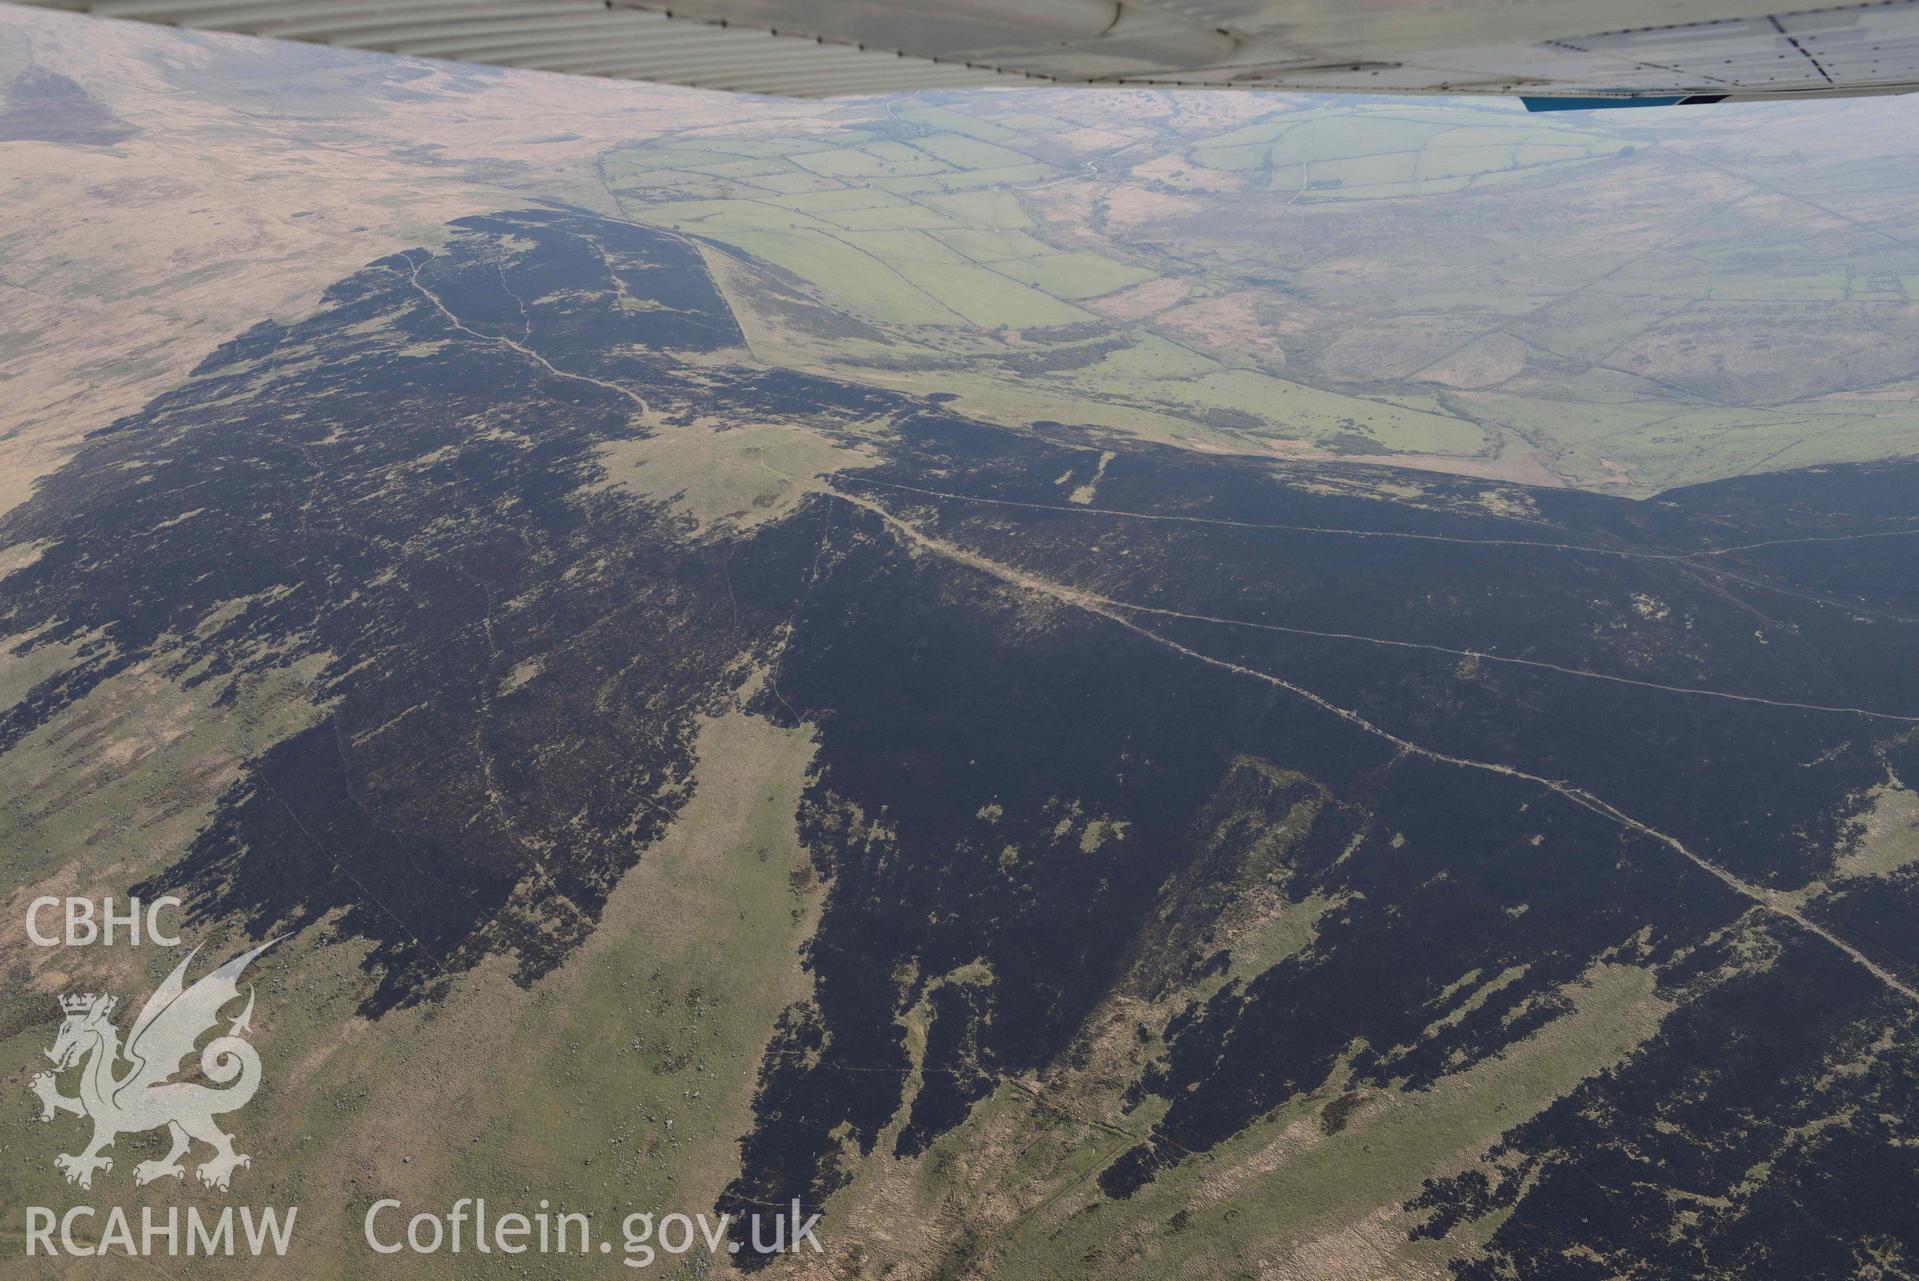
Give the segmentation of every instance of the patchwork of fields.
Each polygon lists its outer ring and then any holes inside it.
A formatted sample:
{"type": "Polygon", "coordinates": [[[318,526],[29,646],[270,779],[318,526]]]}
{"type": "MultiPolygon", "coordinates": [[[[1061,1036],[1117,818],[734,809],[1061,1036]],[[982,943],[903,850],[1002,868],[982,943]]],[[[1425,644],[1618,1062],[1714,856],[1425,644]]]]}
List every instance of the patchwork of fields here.
{"type": "Polygon", "coordinates": [[[1495,184],[1544,167],[1613,156],[1629,145],[1606,133],[1559,125],[1540,127],[1524,122],[1485,123],[1485,114],[1456,108],[1400,105],[1369,111],[1344,111],[1251,125],[1210,140],[1191,151],[1192,162],[1205,168],[1260,175],[1264,191],[1308,193],[1317,198],[1360,199],[1436,194],[1495,184]]]}
{"type": "Polygon", "coordinates": [[[759,361],[955,401],[968,414],[1026,429],[1064,423],[1203,450],[1312,459],[1339,457],[1634,494],[1755,471],[1902,455],[1919,429],[1919,391],[1904,353],[1919,332],[1906,292],[1919,267],[1908,224],[1910,176],[1827,145],[1809,153],[1787,125],[1753,132],[1732,112],[1650,127],[1613,113],[1542,119],[1496,104],[1357,102],[1022,92],[834,104],[782,122],[682,128],[612,149],[599,160],[600,182],[621,216],[698,236],[759,361]]]}
{"type": "MultiPolygon", "coordinates": [[[[872,126],[776,138],[715,136],[716,131],[618,149],[603,160],[602,175],[626,215],[702,237],[730,284],[729,295],[749,322],[754,353],[769,363],[812,366],[908,390],[946,392],[983,417],[1016,424],[1055,421],[1094,426],[1207,449],[1254,450],[1289,446],[1351,454],[1433,454],[1467,459],[1485,453],[1487,439],[1475,424],[1422,396],[1355,395],[1295,381],[1138,325],[1113,324],[1098,303],[1164,278],[1163,254],[1105,243],[1094,246],[1027,208],[1038,197],[1099,172],[1100,160],[1079,161],[1085,129],[1072,121],[1026,109],[1022,95],[1006,97],[1003,113],[973,102],[968,113],[930,105],[895,106],[872,126]],[[859,324],[859,332],[769,306],[767,274],[859,324]]],[[[1343,132],[1336,116],[1306,129],[1336,147],[1343,132]]],[[[1200,163],[1237,154],[1228,134],[1222,148],[1199,149],[1200,163]]]]}

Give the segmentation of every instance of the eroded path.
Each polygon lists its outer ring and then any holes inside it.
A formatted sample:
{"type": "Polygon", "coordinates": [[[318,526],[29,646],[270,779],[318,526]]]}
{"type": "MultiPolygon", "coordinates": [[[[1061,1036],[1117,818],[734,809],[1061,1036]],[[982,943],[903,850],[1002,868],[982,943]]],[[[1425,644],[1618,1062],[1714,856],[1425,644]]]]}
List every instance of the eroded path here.
{"type": "Polygon", "coordinates": [[[1684,841],[1636,818],[1588,790],[1505,763],[1452,754],[1413,741],[1312,690],[1275,675],[1202,652],[1141,625],[1130,615],[1144,611],[1032,574],[930,534],[876,502],[835,487],[828,491],[841,501],[870,512],[912,547],[971,568],[1008,584],[1098,616],[1185,657],[1281,689],[1394,746],[1399,751],[1443,764],[1521,780],[1541,787],[1636,834],[1654,840],[1766,912],[1794,924],[1843,953],[1889,989],[1919,1006],[1919,990],[1771,890],[1753,884],[1690,848],[1684,841]]]}

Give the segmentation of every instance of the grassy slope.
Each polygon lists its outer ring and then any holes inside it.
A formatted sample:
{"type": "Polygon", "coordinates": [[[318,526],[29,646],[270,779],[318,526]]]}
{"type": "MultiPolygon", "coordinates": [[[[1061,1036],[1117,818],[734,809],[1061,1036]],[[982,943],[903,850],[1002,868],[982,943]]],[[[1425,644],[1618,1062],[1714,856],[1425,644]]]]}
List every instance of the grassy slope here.
{"type": "MultiPolygon", "coordinates": [[[[542,1197],[593,1214],[604,1231],[630,1210],[707,1210],[737,1168],[736,1138],[748,1130],[760,1056],[780,1011],[809,992],[798,949],[811,932],[820,891],[792,825],[813,748],[811,736],[732,711],[704,722],[692,795],[678,822],[616,890],[594,939],[560,970],[528,991],[513,984],[507,963],[484,965],[441,1002],[367,1022],[352,1012],[368,990],[360,948],[311,930],[254,965],[256,1041],[268,1070],[259,1098],[228,1125],[255,1163],[235,1176],[237,1203],[301,1206],[297,1255],[277,1263],[196,1264],[194,1275],[348,1276],[364,1265],[358,1218],[381,1195],[438,1210],[458,1195],[483,1196],[501,1210],[542,1197]]],[[[189,727],[135,769],[95,779],[76,760],[24,782],[21,799],[58,795],[71,802],[34,832],[63,841],[67,865],[22,885],[7,903],[16,918],[28,895],[45,892],[115,893],[178,854],[198,827],[240,752],[255,751],[312,716],[292,683],[253,690],[227,715],[214,714],[161,678],[132,675],[109,684],[96,699],[103,708],[73,715],[94,746],[134,740],[157,719],[189,727]],[[89,818],[109,833],[89,843],[69,830],[89,818]]],[[[0,1072],[21,1097],[53,1025],[48,1010],[59,992],[102,987],[134,1000],[182,958],[169,950],[98,949],[77,959],[9,948],[10,991],[0,1006],[0,1072]]],[[[0,1118],[0,1204],[67,1205],[75,1198],[51,1165],[55,1152],[79,1150],[87,1129],[69,1116],[44,1126],[24,1103],[0,1118]]],[[[163,1206],[205,1199],[167,1182],[136,1189],[131,1167],[165,1146],[152,1134],[121,1137],[91,1196],[96,1205],[163,1206]]],[[[514,1276],[514,1260],[468,1255],[383,1259],[385,1270],[406,1277],[514,1276]]],[[[202,962],[240,950],[243,939],[225,933],[206,938],[202,962]]],[[[20,1261],[11,1275],[59,1277],[63,1269],[20,1261]]],[[[33,769],[47,754],[37,749],[9,754],[33,769]]],[[[9,1211],[5,1239],[18,1236],[18,1215],[9,1211]]]]}

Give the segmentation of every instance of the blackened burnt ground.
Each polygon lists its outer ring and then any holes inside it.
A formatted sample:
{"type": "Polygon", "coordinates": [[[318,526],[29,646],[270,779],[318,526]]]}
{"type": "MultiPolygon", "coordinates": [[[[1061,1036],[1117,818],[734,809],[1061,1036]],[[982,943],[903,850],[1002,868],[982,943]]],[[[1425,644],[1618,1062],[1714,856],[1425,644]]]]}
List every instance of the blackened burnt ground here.
{"type": "Polygon", "coordinates": [[[1364,468],[1274,468],[1129,446],[1101,468],[1103,442],[1064,428],[1024,434],[976,425],[929,402],[753,366],[692,242],[564,210],[463,219],[444,251],[397,254],[340,283],[306,321],[260,327],[220,349],[186,385],[109,430],[0,527],[0,544],[46,541],[49,550],[5,581],[5,632],[91,648],[0,718],[2,746],[148,657],[199,683],[325,654],[323,717],[254,760],[185,859],[153,883],[266,934],[334,914],[375,945],[373,1011],[429,997],[489,953],[510,954],[531,983],[591,932],[607,893],[686,799],[695,720],[767,668],[758,714],[816,726],[820,748],[800,823],[829,895],[809,954],[817,995],[770,1029],[757,1110],[728,1206],[824,1200],[898,1117],[892,1151],[921,1153],[1003,1081],[1072,1064],[1091,1015],[1118,992],[1174,1007],[1125,1096],[1171,1105],[1097,1176],[1097,1193],[1123,1200],[1335,1074],[1362,1089],[1428,1090],[1551,1025],[1597,964],[1646,966],[1677,1008],[1639,1053],[1513,1129],[1479,1168],[1433,1179],[1411,1208],[1428,1236],[1485,1220],[1484,1275],[1849,1275],[1873,1251],[1919,1252],[1908,1213],[1914,1181],[1914,874],[1845,876],[1873,790],[1914,777],[1917,468],[1901,464],[1728,482],[1637,503],[1420,476],[1416,499],[1375,491],[1364,468]],[[673,504],[601,487],[608,444],[712,428],[709,420],[800,423],[878,456],[751,529],[699,529],[673,504]],[[1295,903],[1330,902],[1305,946],[1243,972],[1213,927],[1252,879],[1295,903]],[[922,1004],[929,1022],[917,1064],[901,1019],[922,1004]],[[1473,991],[1462,975],[1512,975],[1473,991]]]}
{"type": "MultiPolygon", "coordinates": [[[[770,636],[774,617],[728,600],[723,555],[681,548],[678,524],[655,509],[580,488],[598,476],[597,445],[643,432],[642,408],[668,421],[699,379],[669,374],[685,356],[737,342],[737,330],[688,243],[606,223],[585,236],[567,215],[468,219],[448,253],[390,257],[330,290],[323,310],[295,326],[263,325],[222,348],[179,390],[113,428],[14,519],[22,538],[55,537],[59,546],[8,584],[8,620],[20,630],[50,624],[42,639],[105,633],[92,656],[9,711],[0,736],[7,743],[96,684],[171,643],[177,670],[217,682],[238,666],[328,654],[325,719],[264,755],[164,887],[192,886],[201,911],[244,914],[264,928],[297,928],[336,908],[348,911],[348,929],[376,940],[382,980],[373,1009],[413,997],[492,950],[514,952],[526,978],[545,971],[589,930],[607,890],[671,814],[689,766],[688,718],[720,689],[726,671],[770,636]],[[650,300],[645,310],[622,307],[623,289],[650,300]]],[[[720,395],[773,412],[851,416],[756,389],[758,376],[742,374],[720,395]]],[[[797,583],[812,552],[790,543],[763,550],[770,569],[797,583]]]]}

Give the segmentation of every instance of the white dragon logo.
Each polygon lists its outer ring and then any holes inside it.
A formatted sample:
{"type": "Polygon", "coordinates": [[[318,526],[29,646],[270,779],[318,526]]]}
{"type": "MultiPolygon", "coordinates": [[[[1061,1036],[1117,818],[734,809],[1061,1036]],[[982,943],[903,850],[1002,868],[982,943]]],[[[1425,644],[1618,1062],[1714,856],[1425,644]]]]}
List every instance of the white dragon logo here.
{"type": "Polygon", "coordinates": [[[172,1147],[162,1159],[139,1162],[134,1173],[138,1185],[168,1176],[185,1179],[181,1160],[195,1138],[214,1148],[214,1156],[195,1170],[205,1186],[226,1191],[235,1168],[250,1165],[250,1157],[235,1152],[232,1136],[221,1131],[212,1118],[241,1109],[253,1098],[262,1078],[258,1053],[242,1036],[251,1032],[252,991],[241,1014],[199,1053],[199,1073],[220,1088],[172,1079],[205,1033],[216,1025],[221,1009],[238,997],[240,972],[278,939],[237,957],[186,988],[184,976],[198,948],[180,963],[147,1001],[132,1026],[124,1051],[110,1017],[117,1000],[95,993],[61,998],[65,1017],[48,1057],[56,1067],[33,1078],[30,1086],[41,1102],[43,1123],[63,1112],[92,1118],[94,1137],[81,1154],[56,1156],[55,1164],[68,1181],[89,1189],[95,1171],[111,1171],[112,1159],[100,1154],[120,1135],[168,1127],[172,1147]],[[78,1098],[59,1095],[55,1078],[84,1060],[78,1098]]]}

